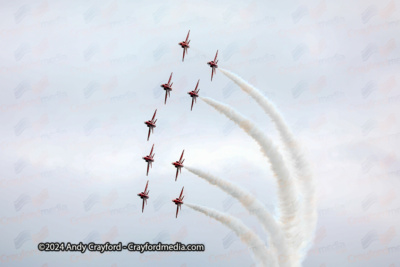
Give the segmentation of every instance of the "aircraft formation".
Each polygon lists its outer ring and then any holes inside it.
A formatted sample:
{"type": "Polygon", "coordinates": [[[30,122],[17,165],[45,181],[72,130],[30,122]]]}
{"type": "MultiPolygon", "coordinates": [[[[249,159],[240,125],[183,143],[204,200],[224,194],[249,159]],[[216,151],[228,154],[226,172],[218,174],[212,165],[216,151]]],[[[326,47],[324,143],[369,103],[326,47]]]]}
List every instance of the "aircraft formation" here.
{"type": "MultiPolygon", "coordinates": [[[[148,132],[147,141],[149,141],[151,133],[154,133],[154,129],[156,126],[157,119],[155,119],[157,113],[157,109],[156,109],[151,120],[146,121],[144,122],[149,129],[148,132]]],[[[174,72],[171,72],[169,79],[167,83],[160,85],[165,91],[165,96],[164,103],[166,105],[167,99],[170,95],[172,88],[173,83],[171,81],[174,72]]],[[[180,170],[184,167],[183,163],[185,159],[183,159],[184,153],[184,149],[179,159],[171,164],[176,168],[176,172],[175,181],[177,181],[178,175],[182,171],[180,170]]],[[[149,189],[148,191],[149,179],[147,182],[144,191],[137,195],[142,199],[142,214],[146,205],[149,198],[149,189]]],[[[147,164],[147,169],[146,176],[148,176],[150,167],[151,169],[153,164],[154,160],[155,153],[153,153],[154,147],[154,143],[151,149],[149,155],[143,157],[147,164]]],[[[191,108],[192,112],[194,102],[196,104],[196,99],[199,95],[200,88],[198,88],[200,80],[199,79],[193,91],[187,92],[192,99],[191,108]]],[[[183,53],[182,62],[184,62],[185,55],[189,52],[188,51],[190,41],[189,39],[190,29],[185,40],[186,41],[179,42],[179,44],[183,49],[183,53]]],[[[176,218],[181,207],[184,198],[183,193],[184,188],[183,186],[181,192],[178,198],[175,198],[172,202],[177,205],[176,218]]],[[[211,77],[212,82],[213,76],[216,72],[216,68],[218,68],[218,62],[217,58],[218,54],[218,49],[217,51],[214,60],[207,62],[208,65],[212,68],[211,77]]]]}

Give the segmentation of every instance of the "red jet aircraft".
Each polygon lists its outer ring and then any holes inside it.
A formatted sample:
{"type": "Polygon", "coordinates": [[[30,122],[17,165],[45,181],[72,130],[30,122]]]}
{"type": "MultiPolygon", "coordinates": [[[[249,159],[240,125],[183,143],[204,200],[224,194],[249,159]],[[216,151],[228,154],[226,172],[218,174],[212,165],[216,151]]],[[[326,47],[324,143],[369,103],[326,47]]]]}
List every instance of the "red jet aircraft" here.
{"type": "Polygon", "coordinates": [[[156,124],[157,118],[155,121],[154,119],[156,115],[157,109],[156,109],[153,116],[151,120],[146,121],[145,124],[149,127],[148,138],[147,140],[149,140],[150,134],[156,126],[156,124]]]}
{"type": "Polygon", "coordinates": [[[180,161],[176,161],[171,164],[174,165],[177,169],[176,173],[176,177],[175,181],[176,181],[178,176],[178,172],[181,172],[181,168],[185,166],[183,166],[184,159],[182,160],[184,152],[184,149],[183,151],[179,160],[180,161]]]}
{"type": "Polygon", "coordinates": [[[170,96],[170,91],[172,91],[172,87],[173,83],[170,84],[170,83],[172,76],[173,73],[172,72],[168,81],[168,83],[164,84],[161,85],[162,88],[166,91],[165,94],[165,103],[166,105],[167,96],[170,96]]]}
{"type": "Polygon", "coordinates": [[[154,143],[151,149],[150,154],[142,158],[147,162],[147,174],[146,174],[148,177],[149,167],[152,167],[152,163],[154,162],[154,155],[156,154],[152,154],[154,146],[154,143]]]}
{"type": "Polygon", "coordinates": [[[184,204],[183,201],[184,196],[182,196],[184,188],[185,187],[183,187],[181,192],[179,198],[177,198],[171,201],[174,202],[177,206],[176,217],[177,219],[179,209],[181,209],[181,205],[184,204]]]}
{"type": "Polygon", "coordinates": [[[217,59],[218,51],[218,49],[215,56],[215,57],[213,61],[207,62],[207,63],[212,69],[211,81],[212,81],[213,75],[216,71],[215,69],[218,68],[218,60],[215,59],[217,59]]]}
{"type": "Polygon", "coordinates": [[[137,195],[143,200],[142,207],[142,214],[144,209],[145,204],[147,204],[147,199],[149,198],[148,193],[149,195],[149,191],[146,192],[146,191],[148,187],[148,182],[150,181],[147,181],[146,186],[143,192],[142,192],[138,194],[137,195]]]}
{"type": "Polygon", "coordinates": [[[193,107],[193,105],[196,101],[197,96],[198,98],[198,93],[200,89],[197,89],[199,84],[199,79],[196,86],[196,88],[192,91],[188,92],[188,93],[192,98],[191,111],[193,107]]]}
{"type": "Polygon", "coordinates": [[[187,53],[187,49],[189,48],[190,39],[188,42],[189,35],[190,33],[190,29],[187,35],[186,40],[179,43],[179,44],[183,49],[183,56],[182,61],[184,61],[185,53],[187,53]]]}

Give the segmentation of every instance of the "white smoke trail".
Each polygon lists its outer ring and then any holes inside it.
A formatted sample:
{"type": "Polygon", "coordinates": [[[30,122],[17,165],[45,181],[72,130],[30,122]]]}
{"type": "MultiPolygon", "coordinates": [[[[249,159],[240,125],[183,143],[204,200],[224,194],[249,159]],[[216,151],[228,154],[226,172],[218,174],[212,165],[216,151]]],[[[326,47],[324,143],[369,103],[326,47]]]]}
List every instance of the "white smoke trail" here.
{"type": "Polygon", "coordinates": [[[222,73],[238,85],[241,89],[252,97],[263,109],[270,117],[275,125],[285,146],[289,153],[291,158],[294,163],[297,177],[299,181],[300,188],[304,199],[303,209],[304,219],[303,218],[305,235],[309,239],[302,245],[305,246],[312,241],[317,223],[316,201],[315,186],[315,182],[309,166],[294,136],[276,107],[261,93],[256,88],[249,84],[237,75],[229,71],[219,68],[222,73]]]}
{"type": "Polygon", "coordinates": [[[252,251],[254,255],[259,262],[263,266],[278,266],[274,255],[272,255],[270,250],[266,248],[264,242],[250,229],[246,226],[239,220],[229,215],[210,208],[205,207],[186,203],[185,205],[194,210],[202,213],[220,222],[224,225],[231,229],[252,251]]]}
{"type": "Polygon", "coordinates": [[[228,181],[221,179],[197,169],[185,166],[186,169],[199,177],[204,179],[211,184],[217,186],[225,192],[238,200],[250,213],[255,215],[260,222],[270,238],[269,239],[273,246],[279,262],[279,266],[291,266],[291,260],[289,257],[291,254],[286,244],[285,238],[283,235],[282,231],[276,221],[261,202],[252,195],[238,186],[228,181]]]}
{"type": "Polygon", "coordinates": [[[300,210],[297,195],[296,185],[291,177],[290,173],[281,154],[270,139],[264,134],[249,120],[229,106],[221,103],[209,98],[199,97],[205,102],[210,105],[233,121],[255,140],[259,144],[264,155],[269,159],[272,171],[277,178],[278,188],[279,209],[281,213],[280,220],[287,239],[290,246],[296,249],[299,247],[303,239],[302,232],[299,228],[300,222],[299,214],[300,210]]]}

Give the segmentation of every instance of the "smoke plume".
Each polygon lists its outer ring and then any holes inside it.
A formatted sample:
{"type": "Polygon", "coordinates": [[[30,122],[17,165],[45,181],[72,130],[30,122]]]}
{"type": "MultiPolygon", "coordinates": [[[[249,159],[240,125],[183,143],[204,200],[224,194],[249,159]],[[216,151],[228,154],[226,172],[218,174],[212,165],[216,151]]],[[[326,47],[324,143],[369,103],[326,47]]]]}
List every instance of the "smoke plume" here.
{"type": "Polygon", "coordinates": [[[279,266],[293,266],[289,265],[291,261],[289,257],[291,254],[286,244],[285,238],[280,227],[276,221],[261,202],[248,192],[236,185],[228,181],[221,179],[197,169],[185,166],[186,169],[197,176],[218,187],[222,190],[238,200],[251,214],[255,215],[270,238],[270,243],[276,250],[279,263],[279,266]]]}
{"type": "Polygon", "coordinates": [[[299,217],[300,207],[297,197],[296,185],[294,182],[283,158],[281,154],[270,139],[258,129],[255,124],[229,106],[209,98],[199,97],[205,102],[226,116],[234,122],[248,134],[259,144],[264,155],[269,159],[272,170],[277,179],[280,217],[280,221],[288,242],[291,247],[295,248],[299,247],[304,238],[302,236],[303,232],[300,226],[301,222],[299,217]]]}
{"type": "Polygon", "coordinates": [[[302,248],[312,241],[314,234],[317,221],[316,205],[315,184],[310,168],[301,150],[299,145],[296,141],[294,136],[277,108],[261,92],[237,75],[227,70],[219,68],[222,73],[234,82],[245,92],[251,96],[270,117],[272,121],[275,125],[288,152],[294,164],[296,175],[304,200],[304,205],[302,205],[304,227],[305,235],[308,239],[302,244],[302,248]]]}
{"type": "Polygon", "coordinates": [[[252,251],[255,257],[259,264],[263,266],[277,266],[276,257],[265,245],[263,241],[250,229],[246,226],[239,220],[229,215],[210,208],[205,207],[186,203],[185,205],[194,210],[202,213],[218,221],[224,225],[230,228],[252,251]]]}

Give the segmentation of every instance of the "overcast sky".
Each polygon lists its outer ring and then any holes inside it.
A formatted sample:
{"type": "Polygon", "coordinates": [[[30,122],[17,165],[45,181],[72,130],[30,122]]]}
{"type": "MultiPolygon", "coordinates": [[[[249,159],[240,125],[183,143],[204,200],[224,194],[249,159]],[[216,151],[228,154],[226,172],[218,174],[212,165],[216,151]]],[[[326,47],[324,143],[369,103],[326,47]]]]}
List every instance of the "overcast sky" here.
{"type": "Polygon", "coordinates": [[[269,118],[255,102],[219,71],[210,82],[211,70],[207,64],[219,49],[219,65],[243,77],[276,104],[300,142],[312,166],[317,183],[318,207],[319,216],[315,241],[303,266],[394,266],[400,252],[400,198],[398,194],[400,171],[399,65],[400,1],[372,1],[203,1],[196,3],[185,1],[124,1],[2,1],[0,5],[0,121],[0,197],[1,219],[0,262],[6,266],[133,266],[252,266],[253,258],[246,246],[226,227],[184,206],[176,220],[173,200],[184,186],[185,201],[214,208],[238,217],[268,243],[259,223],[234,199],[185,170],[174,182],[175,170],[172,164],[185,148],[185,163],[241,185],[256,196],[276,215],[276,184],[267,160],[260,151],[258,145],[239,128],[199,99],[190,112],[191,99],[186,92],[193,90],[199,78],[200,94],[228,104],[250,118],[281,147],[281,142],[269,118]],[[37,242],[69,242],[175,243],[205,243],[206,252],[180,253],[38,253],[37,242]],[[143,214],[137,193],[141,192],[149,179],[150,198],[143,214]],[[148,154],[155,143],[155,161],[148,177],[142,157],[148,154]],[[150,119],[157,108],[157,127],[148,142],[145,121],[150,119]],[[172,71],[174,86],[165,106],[161,83],[166,83],[172,71]],[[191,44],[183,63],[179,42],[184,40],[189,29],[191,44]]]}

